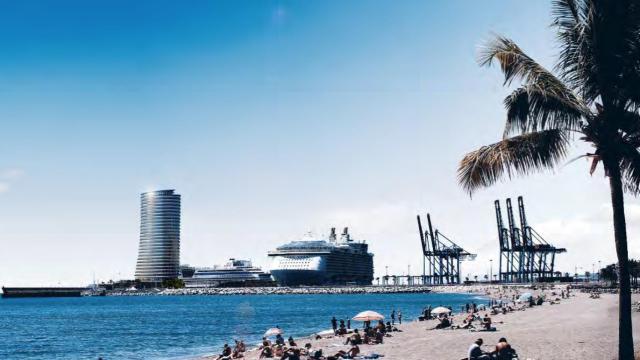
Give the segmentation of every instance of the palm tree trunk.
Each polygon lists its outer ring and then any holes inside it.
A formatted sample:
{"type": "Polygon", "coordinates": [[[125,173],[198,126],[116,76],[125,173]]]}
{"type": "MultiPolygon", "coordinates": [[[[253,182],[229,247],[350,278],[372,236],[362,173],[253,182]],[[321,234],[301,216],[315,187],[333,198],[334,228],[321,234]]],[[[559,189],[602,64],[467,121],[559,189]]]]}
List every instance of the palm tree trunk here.
{"type": "Polygon", "coordinates": [[[619,163],[614,161],[608,166],[613,216],[614,230],[616,250],[618,259],[619,275],[619,344],[618,352],[620,360],[632,360],[634,357],[631,312],[631,302],[630,277],[625,216],[624,205],[624,197],[619,163]]]}

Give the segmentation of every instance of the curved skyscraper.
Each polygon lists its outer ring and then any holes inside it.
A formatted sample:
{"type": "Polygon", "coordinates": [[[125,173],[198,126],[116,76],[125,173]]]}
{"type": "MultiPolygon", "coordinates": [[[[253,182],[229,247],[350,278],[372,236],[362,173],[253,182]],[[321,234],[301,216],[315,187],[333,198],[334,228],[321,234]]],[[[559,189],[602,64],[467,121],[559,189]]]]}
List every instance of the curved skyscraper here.
{"type": "Polygon", "coordinates": [[[173,190],[161,190],[143,193],[140,197],[141,203],[140,242],[135,275],[136,280],[147,282],[157,282],[167,279],[177,278],[179,273],[180,255],[180,209],[181,199],[179,194],[175,194],[173,190]]]}

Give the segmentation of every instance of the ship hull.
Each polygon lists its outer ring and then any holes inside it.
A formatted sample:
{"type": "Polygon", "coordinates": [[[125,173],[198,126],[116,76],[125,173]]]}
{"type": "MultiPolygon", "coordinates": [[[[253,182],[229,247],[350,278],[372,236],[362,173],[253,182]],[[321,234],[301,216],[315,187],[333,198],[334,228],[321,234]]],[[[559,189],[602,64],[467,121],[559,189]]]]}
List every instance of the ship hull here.
{"type": "Polygon", "coordinates": [[[373,259],[371,254],[357,254],[345,252],[333,252],[328,254],[317,256],[302,255],[282,256],[274,256],[271,271],[272,276],[278,284],[282,286],[321,285],[371,285],[373,278],[373,259]]]}
{"type": "Polygon", "coordinates": [[[327,283],[326,274],[324,271],[314,270],[272,270],[271,274],[278,284],[282,286],[318,285],[324,285],[327,283]]]}

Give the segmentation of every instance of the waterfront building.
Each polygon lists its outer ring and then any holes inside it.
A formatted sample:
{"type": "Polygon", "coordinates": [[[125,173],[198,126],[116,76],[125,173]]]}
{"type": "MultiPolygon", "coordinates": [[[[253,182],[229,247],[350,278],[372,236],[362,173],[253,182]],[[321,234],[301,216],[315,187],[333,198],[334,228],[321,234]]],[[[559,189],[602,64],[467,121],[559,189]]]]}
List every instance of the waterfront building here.
{"type": "Polygon", "coordinates": [[[160,190],[142,193],[140,197],[140,231],[139,248],[135,276],[136,280],[147,282],[158,282],[179,277],[180,268],[180,215],[181,197],[172,190],[160,190]]]}
{"type": "Polygon", "coordinates": [[[336,235],[335,228],[332,228],[328,239],[306,239],[287,243],[268,253],[272,260],[270,272],[273,278],[281,285],[287,286],[308,285],[370,285],[373,279],[373,254],[368,252],[368,244],[363,241],[353,241],[346,227],[339,240],[336,235]]]}

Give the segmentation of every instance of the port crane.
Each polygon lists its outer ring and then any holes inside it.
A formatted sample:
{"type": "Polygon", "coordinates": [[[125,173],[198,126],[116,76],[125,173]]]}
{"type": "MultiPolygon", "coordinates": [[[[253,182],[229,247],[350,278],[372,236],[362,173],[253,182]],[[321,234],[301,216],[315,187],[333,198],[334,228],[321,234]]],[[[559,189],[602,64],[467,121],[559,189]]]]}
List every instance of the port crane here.
{"type": "Polygon", "coordinates": [[[434,231],[431,221],[430,214],[427,214],[427,229],[424,231],[420,216],[417,216],[418,228],[420,234],[423,256],[423,267],[423,284],[459,284],[461,280],[460,271],[460,262],[466,260],[474,260],[477,255],[470,253],[455,243],[437,229],[434,231]],[[426,263],[428,263],[428,274],[426,270],[426,263]]]}
{"type": "Polygon", "coordinates": [[[506,198],[506,204],[508,228],[504,224],[499,200],[494,201],[500,250],[499,265],[499,278],[501,282],[519,282],[548,281],[555,276],[554,270],[556,254],[565,253],[566,248],[557,248],[549,243],[527,223],[523,197],[519,196],[517,200],[520,224],[519,228],[515,221],[511,199],[506,198]]]}

